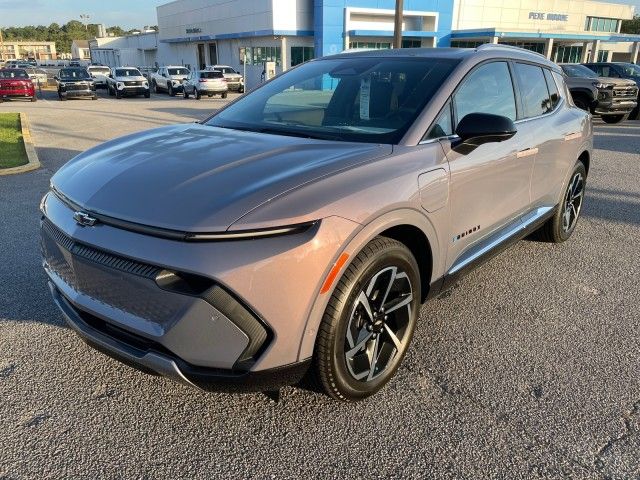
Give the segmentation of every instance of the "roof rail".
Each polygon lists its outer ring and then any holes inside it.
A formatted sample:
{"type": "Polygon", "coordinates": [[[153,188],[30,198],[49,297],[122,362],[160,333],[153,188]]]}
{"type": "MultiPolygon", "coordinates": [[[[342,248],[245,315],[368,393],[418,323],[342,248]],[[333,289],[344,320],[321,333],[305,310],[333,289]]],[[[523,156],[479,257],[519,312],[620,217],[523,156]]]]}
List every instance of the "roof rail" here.
{"type": "Polygon", "coordinates": [[[526,52],[540,56],[546,59],[546,56],[540,53],[530,50],[515,46],[497,43],[497,44],[490,43],[486,43],[478,46],[475,50],[483,50],[489,48],[489,49],[494,48],[513,49],[526,52]]]}

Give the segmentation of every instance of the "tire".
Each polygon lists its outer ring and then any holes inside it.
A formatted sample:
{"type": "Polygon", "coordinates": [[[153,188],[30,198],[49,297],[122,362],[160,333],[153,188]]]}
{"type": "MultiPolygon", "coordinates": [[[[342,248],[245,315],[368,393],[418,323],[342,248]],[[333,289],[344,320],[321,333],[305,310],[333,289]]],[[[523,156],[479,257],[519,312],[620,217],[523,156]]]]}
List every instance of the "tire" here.
{"type": "Polygon", "coordinates": [[[184,89],[184,99],[188,99],[189,97],[189,93],[187,91],[186,86],[184,89]]]}
{"type": "Polygon", "coordinates": [[[107,86],[109,96],[114,96],[115,94],[114,90],[112,89],[110,85],[107,86]]]}
{"type": "Polygon", "coordinates": [[[575,165],[553,217],[550,219],[537,231],[535,236],[540,240],[552,243],[561,243],[569,239],[575,229],[580,215],[585,193],[587,176],[585,167],[582,161],[578,161],[575,165]],[[570,197],[572,198],[571,203],[574,208],[570,208],[570,197]]]}
{"type": "Polygon", "coordinates": [[[212,98],[213,96],[213,94],[207,94],[208,98],[212,98]]]}
{"type": "Polygon", "coordinates": [[[158,86],[155,80],[152,82],[152,86],[155,94],[156,92],[156,94],[160,93],[158,87],[158,86]]]}
{"type": "Polygon", "coordinates": [[[628,119],[628,115],[604,115],[601,117],[604,122],[610,124],[614,124],[619,123],[628,119]]]}
{"type": "Polygon", "coordinates": [[[116,89],[118,88],[113,89],[115,90],[115,95],[116,99],[121,99],[122,97],[122,93],[118,90],[116,89]]]}
{"type": "Polygon", "coordinates": [[[35,96],[31,97],[30,101],[32,102],[36,102],[37,101],[37,97],[34,95],[35,96]]]}
{"type": "Polygon", "coordinates": [[[590,111],[589,105],[589,101],[582,95],[576,95],[573,99],[574,104],[579,108],[586,111],[590,111]]]}
{"type": "Polygon", "coordinates": [[[144,95],[145,98],[150,98],[151,94],[150,95],[150,91],[147,91],[144,95]]]}
{"type": "Polygon", "coordinates": [[[635,109],[630,112],[629,117],[630,119],[635,120],[640,120],[640,105],[638,106],[636,106],[635,109]]]}
{"type": "Polygon", "coordinates": [[[97,95],[94,95],[92,98],[92,100],[97,100],[98,99],[97,95]]]}
{"type": "Polygon", "coordinates": [[[172,97],[174,97],[176,94],[172,86],[173,85],[169,83],[167,87],[168,89],[168,94],[172,97]]]}
{"type": "Polygon", "coordinates": [[[197,100],[200,100],[201,98],[201,94],[197,88],[194,88],[194,95],[197,100]]]}
{"type": "Polygon", "coordinates": [[[222,93],[221,98],[226,99],[228,95],[226,92],[224,93],[222,93]]]}
{"type": "Polygon", "coordinates": [[[376,237],[352,260],[336,286],[325,312],[317,336],[314,355],[314,370],[327,394],[335,399],[345,401],[358,401],[376,393],[392,378],[400,364],[409,345],[416,325],[420,303],[420,280],[417,262],[406,246],[395,240],[383,237],[376,237]],[[376,358],[376,362],[371,363],[371,358],[376,358]],[[375,355],[367,354],[370,349],[375,355]]]}

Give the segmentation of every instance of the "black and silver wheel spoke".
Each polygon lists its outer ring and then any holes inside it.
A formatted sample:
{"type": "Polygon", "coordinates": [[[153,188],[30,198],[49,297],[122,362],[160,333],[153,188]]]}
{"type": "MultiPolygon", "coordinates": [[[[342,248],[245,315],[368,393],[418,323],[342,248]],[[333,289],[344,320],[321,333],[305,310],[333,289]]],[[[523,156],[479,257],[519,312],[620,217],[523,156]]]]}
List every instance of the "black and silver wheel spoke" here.
{"type": "Polygon", "coordinates": [[[579,216],[584,194],[584,180],[581,174],[578,172],[573,177],[567,190],[562,219],[562,224],[564,232],[569,232],[574,228],[579,216]]]}
{"type": "Polygon", "coordinates": [[[406,273],[399,270],[397,266],[385,268],[374,275],[356,299],[347,328],[344,350],[347,367],[354,379],[361,381],[371,381],[383,372],[390,364],[395,356],[405,348],[404,344],[407,328],[411,320],[413,296],[411,283],[406,273]]]}

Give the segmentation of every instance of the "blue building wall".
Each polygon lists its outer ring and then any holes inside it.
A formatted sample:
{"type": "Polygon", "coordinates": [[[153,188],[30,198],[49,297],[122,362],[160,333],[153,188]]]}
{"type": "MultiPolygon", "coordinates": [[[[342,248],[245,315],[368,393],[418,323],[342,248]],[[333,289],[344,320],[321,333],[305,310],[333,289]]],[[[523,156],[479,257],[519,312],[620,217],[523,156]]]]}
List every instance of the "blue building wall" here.
{"type": "MultiPolygon", "coordinates": [[[[342,52],[344,45],[344,8],[349,7],[389,9],[395,9],[395,0],[314,0],[315,53],[317,57],[342,52]]],[[[433,11],[439,13],[438,28],[436,35],[437,46],[446,47],[450,45],[450,36],[452,28],[453,0],[404,0],[404,10],[433,11]]]]}

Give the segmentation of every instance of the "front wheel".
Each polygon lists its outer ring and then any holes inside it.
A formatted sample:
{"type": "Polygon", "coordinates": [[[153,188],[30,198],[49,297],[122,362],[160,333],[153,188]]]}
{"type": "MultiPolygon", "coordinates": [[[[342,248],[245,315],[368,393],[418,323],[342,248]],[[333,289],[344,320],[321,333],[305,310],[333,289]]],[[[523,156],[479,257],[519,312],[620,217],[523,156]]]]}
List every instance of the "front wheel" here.
{"type": "Polygon", "coordinates": [[[32,102],[36,102],[37,101],[37,97],[34,95],[35,96],[31,97],[30,101],[32,102]]]}
{"type": "Polygon", "coordinates": [[[580,95],[573,98],[573,103],[574,101],[575,106],[583,110],[588,111],[590,110],[588,100],[584,97],[580,95]]]}
{"type": "Polygon", "coordinates": [[[189,98],[189,94],[185,86],[184,91],[184,99],[188,99],[189,98]]]}
{"type": "Polygon", "coordinates": [[[582,161],[578,161],[575,165],[561,199],[556,209],[554,216],[545,223],[536,233],[541,240],[554,243],[561,243],[567,240],[572,234],[577,224],[582,208],[585,192],[587,175],[585,167],[582,161]]]}
{"type": "Polygon", "coordinates": [[[175,96],[176,94],[171,84],[168,84],[168,92],[171,97],[175,96]]]}
{"type": "Polygon", "coordinates": [[[393,377],[403,358],[411,340],[419,312],[421,287],[417,262],[406,246],[395,240],[383,237],[375,237],[353,260],[336,286],[323,317],[317,336],[314,360],[316,372],[326,392],[335,399],[346,401],[355,401],[363,399],[377,392],[393,377]]]}
{"type": "Polygon", "coordinates": [[[224,93],[222,93],[221,97],[224,99],[226,99],[228,95],[226,92],[224,93]]]}
{"type": "Polygon", "coordinates": [[[199,100],[201,99],[201,95],[200,91],[196,88],[194,90],[194,95],[197,100],[199,100]]]}
{"type": "Polygon", "coordinates": [[[601,117],[604,122],[610,124],[614,124],[619,123],[627,119],[629,115],[622,115],[618,114],[620,115],[604,115],[601,117]]]}
{"type": "Polygon", "coordinates": [[[150,91],[147,91],[144,95],[145,98],[150,98],[151,94],[150,96],[150,91]]]}

